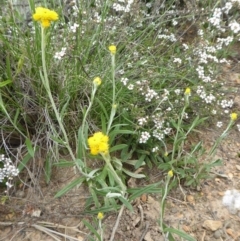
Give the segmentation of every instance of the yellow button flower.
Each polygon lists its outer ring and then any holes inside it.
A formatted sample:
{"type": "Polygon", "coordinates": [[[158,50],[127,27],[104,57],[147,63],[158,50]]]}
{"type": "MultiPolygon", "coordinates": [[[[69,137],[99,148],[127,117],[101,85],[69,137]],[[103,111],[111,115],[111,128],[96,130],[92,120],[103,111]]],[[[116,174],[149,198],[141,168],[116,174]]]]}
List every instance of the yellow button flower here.
{"type": "Polygon", "coordinates": [[[108,145],[109,138],[106,134],[105,136],[102,132],[98,132],[93,135],[93,136],[88,138],[88,144],[90,148],[90,153],[93,155],[104,154],[108,153],[109,149],[109,143],[108,145]]]}
{"type": "Polygon", "coordinates": [[[37,7],[35,10],[35,13],[33,14],[33,18],[36,22],[37,21],[41,22],[42,27],[45,28],[49,27],[51,22],[51,21],[55,21],[58,20],[58,14],[54,11],[50,10],[46,8],[41,7],[37,7]]]}
{"type": "Polygon", "coordinates": [[[110,47],[109,45],[109,50],[112,54],[116,54],[116,46],[115,45],[111,45],[110,47]]]}
{"type": "Polygon", "coordinates": [[[104,214],[101,212],[99,212],[97,216],[98,219],[101,220],[104,218],[104,214]]]}
{"type": "Polygon", "coordinates": [[[93,83],[97,86],[101,85],[102,81],[100,77],[95,77],[93,81],[93,83]]]}
{"type": "Polygon", "coordinates": [[[231,115],[230,116],[232,121],[233,121],[237,120],[238,116],[237,113],[231,113],[231,115]]]}
{"type": "Polygon", "coordinates": [[[168,177],[171,177],[169,178],[173,177],[173,171],[171,169],[168,173],[168,177]]]}
{"type": "Polygon", "coordinates": [[[191,89],[190,88],[186,88],[185,93],[185,95],[190,95],[191,93],[191,89]]]}

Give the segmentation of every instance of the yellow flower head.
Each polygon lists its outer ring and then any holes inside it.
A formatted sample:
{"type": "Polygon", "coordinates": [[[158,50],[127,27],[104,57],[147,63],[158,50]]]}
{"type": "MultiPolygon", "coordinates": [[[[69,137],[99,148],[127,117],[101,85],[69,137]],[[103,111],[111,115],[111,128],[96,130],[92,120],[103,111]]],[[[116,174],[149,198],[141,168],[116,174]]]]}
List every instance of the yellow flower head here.
{"type": "Polygon", "coordinates": [[[190,95],[191,93],[191,89],[190,88],[186,88],[185,93],[185,95],[190,95]]]}
{"type": "Polygon", "coordinates": [[[35,13],[33,14],[33,18],[36,22],[37,21],[41,22],[42,27],[45,28],[49,27],[51,22],[51,21],[55,21],[58,20],[58,14],[54,11],[50,10],[46,8],[41,7],[37,7],[35,10],[35,13]]]}
{"type": "Polygon", "coordinates": [[[171,177],[169,178],[173,177],[173,171],[171,169],[168,173],[168,177],[171,177]]]}
{"type": "Polygon", "coordinates": [[[93,135],[93,136],[88,138],[88,144],[90,148],[90,151],[92,155],[104,154],[108,153],[109,149],[109,143],[108,145],[109,138],[106,134],[105,136],[102,132],[98,132],[93,135]]]}
{"type": "Polygon", "coordinates": [[[93,81],[94,85],[98,86],[101,85],[102,81],[100,77],[95,77],[93,81]]]}
{"type": "Polygon", "coordinates": [[[237,120],[238,116],[237,113],[231,113],[231,115],[230,116],[232,121],[233,121],[237,120]]]}
{"type": "Polygon", "coordinates": [[[111,45],[110,47],[109,45],[109,50],[112,54],[116,54],[116,46],[115,45],[111,45]]]}
{"type": "Polygon", "coordinates": [[[104,214],[101,212],[99,212],[97,216],[98,219],[101,220],[104,218],[104,214]]]}

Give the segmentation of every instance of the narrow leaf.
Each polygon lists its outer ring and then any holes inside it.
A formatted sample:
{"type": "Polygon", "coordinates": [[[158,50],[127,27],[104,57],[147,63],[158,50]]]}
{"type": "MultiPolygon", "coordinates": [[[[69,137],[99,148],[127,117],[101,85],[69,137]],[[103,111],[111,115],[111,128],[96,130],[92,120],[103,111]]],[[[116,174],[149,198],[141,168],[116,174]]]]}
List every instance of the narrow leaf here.
{"type": "Polygon", "coordinates": [[[128,146],[129,145],[123,144],[118,144],[120,145],[113,146],[112,149],[111,147],[109,151],[110,153],[118,150],[121,150],[128,146]]]}
{"type": "Polygon", "coordinates": [[[51,176],[51,172],[52,168],[51,170],[51,164],[49,156],[48,155],[45,161],[45,175],[46,183],[48,184],[50,182],[51,176]]]}
{"type": "Polygon", "coordinates": [[[191,236],[184,232],[173,228],[165,228],[164,230],[165,234],[166,232],[173,233],[181,237],[185,240],[192,241],[196,241],[196,239],[195,239],[191,236]]]}
{"type": "Polygon", "coordinates": [[[13,122],[16,127],[18,125],[16,123],[20,112],[20,108],[17,108],[16,113],[14,117],[14,118],[13,122]]]}
{"type": "Polygon", "coordinates": [[[7,80],[5,81],[0,81],[0,88],[5,86],[13,82],[11,81],[13,80],[7,80]]]}
{"type": "Polygon", "coordinates": [[[18,166],[18,169],[20,173],[23,169],[24,169],[28,162],[32,157],[29,153],[23,158],[23,159],[18,166]]]}
{"type": "Polygon", "coordinates": [[[97,233],[96,228],[94,228],[91,224],[84,220],[82,220],[82,221],[87,228],[96,236],[99,241],[101,240],[100,235],[97,233]]]}
{"type": "Polygon", "coordinates": [[[34,154],[35,152],[32,146],[31,140],[28,138],[27,137],[25,143],[29,154],[30,154],[31,157],[34,157],[34,154]]]}
{"type": "Polygon", "coordinates": [[[82,178],[78,178],[73,181],[66,186],[58,192],[57,193],[54,197],[55,198],[61,197],[63,195],[69,191],[76,186],[82,184],[82,183],[85,179],[85,177],[80,177],[82,178]]]}
{"type": "Polygon", "coordinates": [[[134,178],[144,178],[147,177],[143,174],[139,174],[131,172],[123,168],[122,167],[123,172],[124,172],[129,176],[133,177],[134,178]]]}
{"type": "Polygon", "coordinates": [[[74,162],[66,161],[62,160],[64,161],[61,161],[57,163],[53,163],[53,166],[62,167],[71,167],[75,165],[75,163],[74,162]]]}
{"type": "Polygon", "coordinates": [[[117,198],[131,211],[133,211],[133,208],[129,201],[124,198],[124,197],[121,196],[117,198]]]}

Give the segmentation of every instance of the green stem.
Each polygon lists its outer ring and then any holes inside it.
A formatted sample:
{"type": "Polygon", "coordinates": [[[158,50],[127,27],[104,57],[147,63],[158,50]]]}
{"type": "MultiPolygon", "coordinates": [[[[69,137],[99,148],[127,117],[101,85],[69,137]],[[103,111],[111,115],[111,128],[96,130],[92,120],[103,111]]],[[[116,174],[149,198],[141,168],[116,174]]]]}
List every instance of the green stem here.
{"type": "Polygon", "coordinates": [[[165,200],[167,196],[168,192],[168,188],[169,182],[171,178],[172,177],[167,176],[167,180],[165,186],[164,194],[162,198],[161,205],[160,219],[160,223],[162,234],[164,235],[163,219],[164,215],[164,206],[165,200]]]}
{"type": "Polygon", "coordinates": [[[46,90],[53,109],[60,128],[63,134],[64,138],[64,142],[65,146],[68,150],[71,157],[75,162],[81,174],[87,177],[90,177],[85,173],[83,172],[81,168],[76,161],[75,156],[69,144],[69,140],[68,139],[67,134],[64,127],[62,122],[61,117],[58,111],[51,92],[50,87],[47,71],[46,65],[45,46],[46,48],[45,37],[45,30],[42,26],[41,28],[41,48],[42,60],[43,76],[41,75],[43,83],[44,86],[46,90]]]}
{"type": "MultiPolygon", "coordinates": [[[[173,160],[175,155],[176,149],[176,144],[178,140],[178,136],[180,131],[181,125],[182,127],[182,122],[186,108],[188,107],[188,99],[186,99],[185,102],[184,108],[183,108],[180,119],[178,120],[177,129],[176,135],[174,139],[172,154],[172,158],[171,159],[173,160]]],[[[185,97],[188,98],[188,96],[185,97]]]]}
{"type": "Polygon", "coordinates": [[[84,136],[84,131],[86,120],[86,119],[91,108],[93,104],[94,99],[96,91],[97,91],[97,87],[94,83],[93,86],[93,88],[90,101],[89,105],[84,115],[82,123],[82,132],[81,132],[83,143],[86,150],[87,148],[87,147],[84,136]]]}
{"type": "Polygon", "coordinates": [[[112,74],[112,89],[113,93],[112,98],[112,105],[109,121],[108,120],[107,134],[109,133],[114,117],[116,113],[116,109],[117,107],[115,102],[116,100],[116,92],[115,75],[115,54],[111,54],[111,58],[112,74]]]}
{"type": "Polygon", "coordinates": [[[235,122],[232,120],[231,119],[227,127],[221,135],[216,141],[215,143],[209,152],[209,156],[212,156],[215,152],[216,149],[220,143],[226,136],[229,130],[233,124],[235,122]]]}
{"type": "Polygon", "coordinates": [[[100,234],[100,241],[103,241],[103,233],[102,222],[103,221],[99,220],[99,224],[100,234]]]}

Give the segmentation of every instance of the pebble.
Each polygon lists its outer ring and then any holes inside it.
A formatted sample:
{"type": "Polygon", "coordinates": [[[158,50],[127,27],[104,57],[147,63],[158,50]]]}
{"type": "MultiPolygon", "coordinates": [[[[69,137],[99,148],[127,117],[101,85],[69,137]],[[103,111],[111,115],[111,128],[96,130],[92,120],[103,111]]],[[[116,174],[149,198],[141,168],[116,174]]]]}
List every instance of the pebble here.
{"type": "Polygon", "coordinates": [[[217,230],[214,232],[214,236],[217,240],[218,239],[223,235],[223,230],[221,229],[217,230]]]}
{"type": "Polygon", "coordinates": [[[222,228],[223,225],[221,221],[209,220],[205,220],[202,226],[208,230],[212,231],[216,231],[218,229],[222,228]]]}

